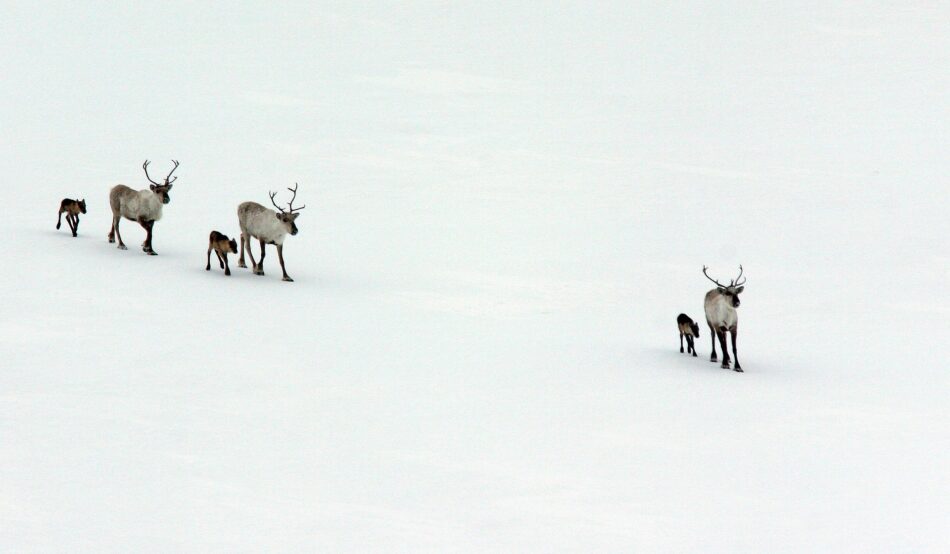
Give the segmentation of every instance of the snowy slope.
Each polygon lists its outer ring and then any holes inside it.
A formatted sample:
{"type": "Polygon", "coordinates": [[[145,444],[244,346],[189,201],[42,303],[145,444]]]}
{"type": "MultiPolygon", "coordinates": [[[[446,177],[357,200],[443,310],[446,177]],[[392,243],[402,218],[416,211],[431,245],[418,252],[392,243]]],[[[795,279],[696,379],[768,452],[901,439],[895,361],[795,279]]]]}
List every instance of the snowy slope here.
{"type": "Polygon", "coordinates": [[[947,221],[948,14],[944,9],[788,7],[504,6],[423,3],[372,8],[250,5],[224,13],[202,6],[126,9],[62,5],[39,15],[28,5],[10,4],[0,45],[12,55],[0,92],[2,197],[0,223],[7,261],[0,273],[0,550],[53,552],[468,551],[936,552],[950,550],[950,373],[943,343],[950,328],[950,225],[947,221]],[[282,283],[273,249],[265,261],[267,276],[204,270],[207,232],[237,233],[236,205],[298,181],[304,210],[284,252],[294,283],[282,283]],[[710,337],[703,326],[698,359],[679,354],[675,318],[680,311],[702,318],[703,264],[727,279],[741,262],[749,279],[739,312],[741,375],[707,362],[710,337]],[[108,189],[116,183],[144,186],[140,165],[149,156],[156,176],[173,156],[183,162],[149,258],[136,248],[145,234],[130,221],[122,224],[128,252],[108,244],[108,189]],[[88,200],[78,239],[53,229],[59,199],[79,195],[88,200]]]}

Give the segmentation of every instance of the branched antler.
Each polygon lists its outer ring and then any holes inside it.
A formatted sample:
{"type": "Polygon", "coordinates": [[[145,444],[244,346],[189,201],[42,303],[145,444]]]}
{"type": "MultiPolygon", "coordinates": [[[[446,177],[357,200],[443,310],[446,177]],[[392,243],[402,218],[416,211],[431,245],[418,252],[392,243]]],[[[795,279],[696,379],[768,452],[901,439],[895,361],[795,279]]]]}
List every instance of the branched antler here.
{"type": "Polygon", "coordinates": [[[275,203],[276,192],[270,192],[268,193],[272,203],[281,213],[293,213],[298,212],[306,207],[305,205],[297,208],[293,208],[293,201],[295,200],[299,184],[295,182],[295,187],[286,189],[294,193],[288,205],[288,211],[286,211],[275,203]]]}
{"type": "Polygon", "coordinates": [[[742,276],[744,270],[743,269],[742,265],[740,263],[739,268],[741,269],[739,274],[735,280],[733,286],[739,286],[743,285],[746,281],[746,279],[739,283],[739,280],[742,276]]]}
{"type": "MultiPolygon", "coordinates": [[[[168,185],[177,180],[177,176],[169,180],[169,179],[179,165],[179,161],[173,160],[174,166],[164,180],[164,186],[168,185]]],[[[143,169],[145,173],[148,180],[154,185],[159,186],[163,186],[163,185],[159,183],[152,180],[148,173],[147,168],[150,163],[149,159],[144,161],[143,165],[143,169]]]]}
{"type": "Polygon", "coordinates": [[[170,172],[168,174],[165,179],[165,185],[168,185],[177,180],[177,176],[170,180],[169,179],[179,165],[179,162],[176,160],[170,160],[173,162],[174,166],[170,172]]]}
{"type": "Polygon", "coordinates": [[[153,184],[157,186],[162,186],[158,183],[151,179],[149,175],[147,169],[147,167],[150,163],[149,159],[144,161],[143,165],[143,169],[145,173],[148,180],[153,184]]]}
{"type": "Polygon", "coordinates": [[[706,277],[720,287],[725,287],[725,285],[723,285],[716,280],[709,276],[707,272],[708,267],[704,265],[703,268],[703,272],[706,277]]]}

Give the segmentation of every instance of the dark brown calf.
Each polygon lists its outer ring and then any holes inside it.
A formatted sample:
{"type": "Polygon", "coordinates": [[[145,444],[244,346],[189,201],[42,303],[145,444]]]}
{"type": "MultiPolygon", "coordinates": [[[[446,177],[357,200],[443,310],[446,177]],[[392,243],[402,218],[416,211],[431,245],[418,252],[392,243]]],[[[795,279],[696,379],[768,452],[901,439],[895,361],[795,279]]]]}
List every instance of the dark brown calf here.
{"type": "Polygon", "coordinates": [[[212,250],[217,255],[221,268],[225,270],[225,275],[228,276],[231,274],[229,267],[227,256],[229,252],[237,255],[238,249],[236,240],[230,239],[225,235],[216,231],[212,231],[209,236],[209,244],[207,252],[207,261],[206,270],[210,270],[210,257],[212,250]]]}
{"type": "Polygon", "coordinates": [[[58,215],[58,220],[56,226],[57,231],[61,226],[62,214],[65,212],[67,214],[66,218],[72,232],[72,237],[77,237],[79,218],[79,213],[86,214],[86,204],[84,200],[76,200],[65,198],[61,202],[58,215]]]}
{"type": "Polygon", "coordinates": [[[693,357],[697,357],[694,344],[694,338],[699,338],[699,325],[695,322],[687,315],[682,313],[677,317],[677,321],[680,337],[680,352],[684,353],[683,342],[683,337],[686,336],[687,348],[686,353],[692,353],[693,357]]]}

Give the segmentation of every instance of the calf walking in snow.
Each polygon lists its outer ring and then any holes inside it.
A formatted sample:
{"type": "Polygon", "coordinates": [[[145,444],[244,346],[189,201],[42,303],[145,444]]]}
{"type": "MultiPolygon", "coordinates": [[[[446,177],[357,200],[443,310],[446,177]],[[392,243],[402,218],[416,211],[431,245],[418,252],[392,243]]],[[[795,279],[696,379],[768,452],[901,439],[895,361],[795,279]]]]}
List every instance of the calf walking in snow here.
{"type": "Polygon", "coordinates": [[[77,237],[80,213],[87,214],[85,199],[76,200],[65,198],[61,202],[58,215],[58,220],[56,226],[57,231],[61,228],[62,213],[66,213],[67,223],[70,227],[73,237],[77,237]]]}
{"type": "Polygon", "coordinates": [[[147,167],[150,162],[146,160],[143,165],[146,176],[151,183],[150,188],[137,191],[124,185],[117,185],[110,190],[110,204],[113,214],[113,222],[108,237],[110,243],[114,243],[118,237],[118,248],[123,250],[127,249],[119,231],[119,223],[123,217],[132,221],[138,222],[146,231],[147,235],[145,240],[142,244],[143,251],[150,255],[156,255],[152,247],[153,226],[162,216],[162,206],[170,202],[169,192],[176,177],[168,180],[180,163],[172,159],[174,166],[164,180],[164,184],[157,183],[150,178],[147,171],[147,167]]]}
{"type": "Polygon", "coordinates": [[[209,244],[207,252],[207,260],[206,271],[210,271],[210,256],[212,251],[214,251],[219,261],[220,267],[225,270],[225,276],[231,276],[228,261],[228,252],[238,254],[237,243],[234,239],[230,239],[225,235],[216,231],[211,231],[209,238],[209,244]]]}
{"type": "Polygon", "coordinates": [[[283,273],[283,281],[294,281],[286,272],[283,254],[283,243],[287,234],[296,235],[298,231],[295,221],[299,215],[299,211],[306,207],[293,208],[292,204],[296,196],[298,186],[295,182],[295,188],[288,188],[293,194],[286,211],[274,202],[276,192],[269,193],[271,201],[280,214],[255,202],[245,202],[239,205],[238,210],[239,223],[241,231],[241,243],[238,267],[247,268],[244,258],[245,244],[253,266],[253,273],[257,275],[264,275],[263,264],[265,253],[265,245],[271,244],[276,246],[279,260],[283,273]],[[251,249],[251,237],[259,239],[261,251],[260,263],[255,262],[251,249]]]}
{"type": "Polygon", "coordinates": [[[699,338],[699,325],[695,322],[687,315],[681,313],[677,318],[681,346],[679,352],[684,353],[683,342],[684,335],[686,337],[687,347],[686,353],[692,353],[692,357],[697,357],[694,344],[694,338],[699,338]]]}

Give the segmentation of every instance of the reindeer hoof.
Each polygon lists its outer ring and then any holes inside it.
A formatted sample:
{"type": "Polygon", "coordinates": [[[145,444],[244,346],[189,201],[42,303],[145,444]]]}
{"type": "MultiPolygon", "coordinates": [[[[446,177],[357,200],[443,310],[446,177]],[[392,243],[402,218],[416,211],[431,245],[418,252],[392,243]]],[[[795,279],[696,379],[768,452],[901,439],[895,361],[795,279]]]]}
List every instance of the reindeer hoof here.
{"type": "Polygon", "coordinates": [[[123,244],[119,244],[117,248],[121,250],[127,250],[127,247],[123,244]]]}
{"type": "Polygon", "coordinates": [[[247,268],[247,267],[246,263],[239,261],[237,265],[238,268],[247,268]]]}
{"type": "Polygon", "coordinates": [[[726,369],[731,369],[729,364],[727,363],[723,363],[721,366],[721,368],[726,369]]]}
{"type": "Polygon", "coordinates": [[[692,355],[692,357],[698,357],[696,353],[694,352],[692,355]]]}
{"type": "Polygon", "coordinates": [[[157,254],[156,252],[149,250],[145,252],[151,256],[156,256],[157,254]]]}
{"type": "Polygon", "coordinates": [[[733,371],[738,372],[745,372],[740,367],[736,366],[733,370],[733,371]]]}
{"type": "Polygon", "coordinates": [[[259,269],[255,269],[253,272],[253,274],[263,276],[265,275],[264,271],[259,269]]]}
{"type": "Polygon", "coordinates": [[[286,276],[282,278],[282,280],[288,282],[292,282],[294,281],[291,277],[287,276],[286,276]]]}

